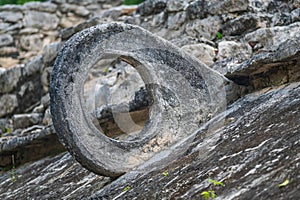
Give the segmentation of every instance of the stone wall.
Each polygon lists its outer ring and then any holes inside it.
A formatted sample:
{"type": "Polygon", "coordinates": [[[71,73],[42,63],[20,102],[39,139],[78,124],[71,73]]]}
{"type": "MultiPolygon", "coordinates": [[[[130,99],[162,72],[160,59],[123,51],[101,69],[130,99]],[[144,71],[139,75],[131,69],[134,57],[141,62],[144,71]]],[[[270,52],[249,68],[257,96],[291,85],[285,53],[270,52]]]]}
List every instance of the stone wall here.
{"type": "Polygon", "coordinates": [[[20,113],[32,109],[32,105],[38,102],[48,91],[49,75],[53,61],[61,45],[61,30],[66,29],[83,22],[95,15],[101,15],[104,9],[108,9],[115,5],[119,5],[122,1],[114,1],[114,4],[109,1],[101,0],[79,1],[70,1],[55,0],[43,3],[35,2],[28,3],[23,6],[13,5],[8,5],[0,7],[0,98],[1,102],[0,109],[0,117],[10,115],[15,112],[20,113]]]}
{"type": "Polygon", "coordinates": [[[264,1],[246,0],[205,1],[201,0],[193,1],[169,0],[149,0],[136,7],[114,7],[121,4],[121,0],[112,2],[103,0],[75,1],[53,0],[49,2],[40,3],[34,2],[28,3],[23,6],[9,5],[0,7],[0,96],[2,104],[0,108],[0,117],[10,115],[15,112],[24,112],[48,92],[49,76],[54,59],[63,42],[82,29],[101,23],[113,21],[119,21],[139,25],[167,39],[195,56],[208,65],[225,74],[229,70],[223,68],[225,61],[237,65],[250,58],[257,53],[263,52],[274,51],[281,45],[291,38],[299,38],[300,16],[299,2],[283,3],[278,4],[277,1],[268,0],[264,1]],[[216,38],[218,32],[222,34],[222,38],[216,38]]]}
{"type": "Polygon", "coordinates": [[[101,15],[102,9],[107,9],[114,5],[118,5],[122,1],[115,1],[112,3],[106,0],[71,1],[63,0],[53,0],[44,3],[34,2],[27,3],[23,6],[15,5],[8,5],[0,7],[0,67],[8,68],[25,61],[40,53],[44,46],[60,39],[59,38],[60,30],[76,25],[96,15],[101,15]]]}

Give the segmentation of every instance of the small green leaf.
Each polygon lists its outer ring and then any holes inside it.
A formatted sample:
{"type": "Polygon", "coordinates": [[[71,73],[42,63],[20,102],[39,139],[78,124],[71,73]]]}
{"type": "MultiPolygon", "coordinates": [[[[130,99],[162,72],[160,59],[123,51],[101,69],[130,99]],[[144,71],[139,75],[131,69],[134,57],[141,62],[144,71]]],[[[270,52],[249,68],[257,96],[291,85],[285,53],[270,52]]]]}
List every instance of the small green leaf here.
{"type": "Polygon", "coordinates": [[[15,169],[13,169],[15,168],[11,169],[10,173],[12,182],[16,182],[17,180],[17,175],[15,173],[15,169]]]}
{"type": "Polygon", "coordinates": [[[212,179],[208,179],[209,182],[216,186],[217,185],[225,186],[223,183],[212,179]]]}
{"type": "Polygon", "coordinates": [[[165,171],[161,174],[165,177],[169,175],[167,171],[165,171]]]}
{"type": "Polygon", "coordinates": [[[201,196],[205,199],[207,200],[211,198],[212,199],[216,198],[217,196],[214,190],[208,190],[210,191],[205,191],[201,192],[201,196]]]}
{"type": "Polygon", "coordinates": [[[11,133],[11,128],[5,128],[5,132],[7,133],[11,133]]]}
{"type": "Polygon", "coordinates": [[[218,40],[222,39],[223,36],[222,33],[218,32],[216,33],[216,37],[218,40]]]}
{"type": "Polygon", "coordinates": [[[202,193],[201,191],[201,195],[204,199],[208,200],[210,197],[210,193],[207,191],[203,191],[202,193]]]}
{"type": "Polygon", "coordinates": [[[131,188],[130,186],[125,186],[127,187],[123,188],[123,192],[129,191],[131,188]]]}
{"type": "Polygon", "coordinates": [[[283,187],[289,184],[289,179],[286,179],[284,182],[278,185],[279,189],[281,187],[283,187]]]}
{"type": "Polygon", "coordinates": [[[109,72],[109,68],[104,68],[103,71],[104,73],[108,73],[109,72]]]}
{"type": "Polygon", "coordinates": [[[136,5],[141,3],[145,1],[146,0],[124,0],[123,5],[136,5]]]}

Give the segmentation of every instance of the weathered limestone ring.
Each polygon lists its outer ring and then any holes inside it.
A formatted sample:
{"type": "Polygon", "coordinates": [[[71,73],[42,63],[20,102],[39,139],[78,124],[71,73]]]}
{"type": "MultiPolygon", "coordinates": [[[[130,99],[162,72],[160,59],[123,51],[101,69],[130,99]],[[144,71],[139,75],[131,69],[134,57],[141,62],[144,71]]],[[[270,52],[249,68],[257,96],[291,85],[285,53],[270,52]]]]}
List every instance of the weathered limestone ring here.
{"type": "Polygon", "coordinates": [[[226,101],[225,87],[229,82],[225,77],[209,68],[192,56],[187,54],[169,42],[137,26],[119,23],[112,23],[99,25],[89,28],[75,35],[67,41],[58,55],[52,72],[50,89],[51,105],[51,112],[55,129],[60,139],[71,153],[84,167],[98,174],[115,177],[125,173],[149,159],[156,153],[166,148],[190,134],[198,128],[200,124],[225,107],[226,101]],[[150,110],[148,121],[143,129],[132,140],[118,141],[105,136],[93,123],[90,115],[87,111],[83,94],[83,87],[89,71],[100,59],[104,59],[113,56],[118,56],[124,61],[136,68],[144,81],[149,94],[153,100],[150,110]]]}

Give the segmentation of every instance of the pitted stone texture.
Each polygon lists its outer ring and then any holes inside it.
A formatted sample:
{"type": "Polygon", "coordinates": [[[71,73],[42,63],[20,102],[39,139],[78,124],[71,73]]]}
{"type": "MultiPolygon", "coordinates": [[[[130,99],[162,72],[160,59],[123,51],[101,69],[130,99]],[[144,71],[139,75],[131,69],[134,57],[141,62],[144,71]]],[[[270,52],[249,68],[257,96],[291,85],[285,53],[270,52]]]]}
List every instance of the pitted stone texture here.
{"type": "Polygon", "coordinates": [[[187,14],[188,18],[192,20],[197,18],[200,19],[205,18],[207,16],[208,12],[207,2],[204,0],[197,0],[197,1],[190,3],[186,9],[187,14]]]}
{"type": "Polygon", "coordinates": [[[67,28],[62,30],[60,34],[60,36],[63,40],[67,40],[68,39],[73,35],[78,32],[82,31],[82,30],[102,23],[99,17],[94,17],[76,26],[67,28]]]}
{"type": "Polygon", "coordinates": [[[43,62],[44,64],[53,62],[55,59],[62,46],[62,43],[60,42],[56,42],[45,46],[43,49],[43,58],[42,56],[43,62]]]}
{"type": "Polygon", "coordinates": [[[288,40],[279,45],[278,49],[276,51],[268,52],[262,52],[254,54],[251,58],[246,60],[242,62],[234,57],[225,59],[213,65],[212,68],[215,69],[227,77],[232,80],[237,84],[247,86],[250,91],[268,87],[282,85],[282,84],[300,81],[300,41],[298,37],[288,40]]]}
{"type": "Polygon", "coordinates": [[[237,36],[253,31],[259,26],[259,17],[256,15],[251,14],[247,14],[239,17],[234,17],[234,19],[228,21],[223,25],[222,30],[224,35],[228,35],[237,36]]]}
{"type": "Polygon", "coordinates": [[[22,68],[20,67],[15,67],[10,69],[3,71],[5,72],[0,73],[0,94],[8,93],[12,91],[17,85],[22,74],[22,68]]]}
{"type": "Polygon", "coordinates": [[[52,30],[57,28],[59,21],[58,17],[54,14],[47,13],[43,12],[35,11],[27,11],[25,14],[24,22],[24,26],[28,27],[32,27],[41,29],[46,30],[52,30]]]}
{"type": "Polygon", "coordinates": [[[248,10],[249,0],[225,0],[221,1],[217,0],[209,2],[209,13],[213,15],[215,15],[227,13],[244,12],[248,10]]]}
{"type": "Polygon", "coordinates": [[[8,4],[0,7],[0,11],[12,11],[16,12],[23,11],[23,6],[19,5],[8,4]]]}
{"type": "Polygon", "coordinates": [[[210,69],[196,59],[190,56],[168,42],[136,26],[116,23],[94,26],[77,34],[67,42],[58,56],[53,69],[50,92],[51,100],[51,111],[53,118],[53,122],[60,138],[66,145],[69,150],[83,166],[97,173],[112,176],[117,176],[128,171],[134,167],[139,165],[159,151],[166,148],[195,130],[200,124],[226,107],[225,84],[232,85],[229,81],[221,75],[210,69]],[[96,58],[109,58],[113,56],[118,56],[136,68],[144,81],[149,94],[153,99],[153,103],[150,108],[149,121],[141,132],[133,136],[131,141],[115,141],[104,136],[92,123],[91,116],[87,113],[86,106],[82,104],[82,86],[87,77],[88,71],[99,60],[96,58]],[[146,147],[153,143],[151,148],[146,147]]]}
{"type": "Polygon", "coordinates": [[[60,10],[61,8],[61,11],[66,13],[71,12],[73,12],[78,15],[84,17],[90,14],[90,12],[82,6],[75,5],[69,4],[62,4],[60,10]]]}
{"type": "Polygon", "coordinates": [[[300,35],[299,31],[300,27],[300,22],[296,22],[287,26],[280,26],[268,28],[261,28],[257,30],[250,33],[246,34],[244,38],[247,42],[251,42],[255,44],[254,49],[258,49],[266,51],[273,51],[277,49],[278,49],[279,45],[285,42],[289,39],[298,38],[300,35]]]}
{"type": "Polygon", "coordinates": [[[300,8],[298,8],[296,9],[291,12],[291,16],[292,22],[300,21],[300,8]]]}
{"type": "Polygon", "coordinates": [[[0,47],[4,47],[7,46],[12,45],[14,40],[12,36],[8,34],[1,34],[0,37],[0,47]]]}
{"type": "Polygon", "coordinates": [[[126,174],[97,193],[90,199],[105,199],[109,198],[130,199],[202,199],[201,192],[213,189],[220,199],[298,199],[299,195],[300,173],[300,161],[299,157],[300,147],[300,126],[299,122],[300,112],[300,82],[267,91],[261,91],[254,94],[250,94],[242,98],[229,107],[226,111],[211,120],[195,133],[171,150],[160,153],[156,156],[166,159],[158,161],[154,159],[126,174]],[[208,179],[212,179],[222,182],[225,186],[214,186],[208,179]],[[287,179],[289,179],[289,184],[279,189],[278,185],[287,179]],[[168,164],[174,154],[182,154],[179,158],[168,164]],[[131,190],[125,192],[121,192],[128,184],[131,190]],[[208,129],[215,125],[215,129],[208,129]],[[224,119],[224,123],[218,123],[224,119]]]}
{"type": "Polygon", "coordinates": [[[26,128],[30,126],[36,125],[40,123],[41,123],[42,119],[42,115],[37,113],[33,113],[31,114],[17,114],[12,117],[14,129],[22,128],[26,128]]]}
{"type": "Polygon", "coordinates": [[[200,43],[201,44],[197,44],[187,45],[183,46],[182,49],[183,50],[193,55],[197,58],[202,62],[208,66],[212,65],[213,64],[216,57],[216,55],[217,49],[210,46],[206,44],[200,43]]]}
{"type": "Polygon", "coordinates": [[[137,11],[140,15],[145,16],[153,14],[159,13],[165,9],[167,5],[167,0],[148,0],[139,5],[137,11]]]}
{"type": "Polygon", "coordinates": [[[175,12],[180,11],[181,11],[185,9],[185,6],[186,8],[188,4],[187,1],[183,0],[171,0],[167,1],[167,11],[172,12],[177,11],[175,12]]]}
{"type": "Polygon", "coordinates": [[[14,23],[17,22],[23,18],[23,14],[20,12],[15,12],[7,11],[3,11],[5,12],[0,12],[0,19],[1,19],[6,22],[10,22],[14,23]]]}
{"type": "Polygon", "coordinates": [[[17,199],[21,197],[27,199],[84,199],[99,190],[105,185],[109,184],[112,180],[110,178],[99,176],[83,168],[74,160],[70,154],[66,153],[61,154],[53,157],[46,157],[36,162],[26,164],[19,168],[13,171],[16,181],[14,181],[10,172],[0,174],[0,198],[9,200],[13,199],[17,199]]]}
{"type": "Polygon", "coordinates": [[[179,13],[173,14],[169,13],[167,23],[168,29],[172,29],[176,30],[180,29],[186,20],[186,12],[177,12],[179,13]]]}
{"type": "MultiPolygon", "coordinates": [[[[41,69],[43,65],[42,60],[42,56],[37,56],[36,58],[29,62],[25,65],[19,65],[13,68],[7,69],[0,73],[0,97],[5,94],[13,95],[16,99],[17,105],[12,109],[1,109],[1,117],[11,114],[12,110],[18,112],[23,112],[30,108],[39,101],[43,94],[42,95],[41,76],[40,78],[41,69]]],[[[11,101],[11,105],[15,105],[15,101],[11,101]]],[[[0,103],[7,102],[4,101],[0,103]]]]}
{"type": "Polygon", "coordinates": [[[29,2],[24,5],[25,9],[31,10],[35,10],[44,12],[55,13],[57,11],[57,7],[59,7],[55,4],[50,2],[38,3],[40,2],[29,2]]]}
{"type": "Polygon", "coordinates": [[[221,1],[217,0],[213,0],[209,1],[205,0],[198,0],[193,2],[192,2],[188,5],[186,9],[189,19],[201,19],[205,18],[209,15],[217,15],[229,13],[242,12],[247,10],[248,8],[249,1],[247,0],[225,0],[221,1]]]}
{"type": "Polygon", "coordinates": [[[18,103],[17,96],[12,94],[5,94],[0,97],[0,117],[7,116],[5,115],[12,114],[14,112],[18,105],[18,103]]]}
{"type": "Polygon", "coordinates": [[[218,45],[218,52],[217,56],[218,60],[222,60],[228,58],[234,58],[238,60],[243,61],[249,59],[252,55],[252,50],[251,46],[247,43],[240,43],[232,41],[220,41],[218,45]]]}
{"type": "Polygon", "coordinates": [[[40,51],[42,49],[43,45],[43,40],[42,42],[43,36],[42,34],[36,34],[34,35],[25,35],[20,37],[20,45],[23,49],[31,51],[40,51]]]}
{"type": "Polygon", "coordinates": [[[219,16],[211,16],[204,19],[198,19],[188,22],[186,26],[186,31],[187,35],[192,36],[199,39],[202,37],[203,37],[206,39],[211,40],[215,39],[216,35],[216,33],[220,30],[221,26],[221,20],[219,16]]]}
{"type": "Polygon", "coordinates": [[[9,23],[0,22],[0,30],[4,31],[5,30],[11,26],[11,24],[9,23]]]}

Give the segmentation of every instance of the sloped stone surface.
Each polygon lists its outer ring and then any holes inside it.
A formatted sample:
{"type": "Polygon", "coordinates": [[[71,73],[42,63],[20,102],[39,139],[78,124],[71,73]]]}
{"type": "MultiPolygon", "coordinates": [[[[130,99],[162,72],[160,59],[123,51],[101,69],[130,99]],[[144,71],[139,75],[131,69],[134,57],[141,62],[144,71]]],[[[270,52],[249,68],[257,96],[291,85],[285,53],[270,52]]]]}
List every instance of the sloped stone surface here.
{"type": "Polygon", "coordinates": [[[209,190],[215,190],[216,194],[222,199],[298,199],[300,195],[299,179],[300,175],[300,126],[299,122],[300,112],[300,82],[267,91],[263,91],[245,96],[228,108],[228,110],[210,121],[192,136],[173,149],[162,153],[156,156],[165,158],[165,162],[153,160],[125,175],[96,194],[91,199],[177,199],[201,199],[201,192],[209,190]],[[213,186],[208,182],[209,178],[222,182],[226,186],[213,186]],[[171,160],[174,153],[183,155],[178,159],[168,164],[165,163],[171,160]],[[285,187],[279,188],[278,185],[287,179],[291,182],[285,187]]]}
{"type": "Polygon", "coordinates": [[[64,153],[54,157],[47,157],[34,163],[24,165],[24,166],[13,171],[0,175],[0,198],[8,200],[17,199],[81,199],[95,192],[111,181],[110,178],[98,176],[84,169],[76,162],[72,159],[71,155],[67,153],[64,153]]]}

